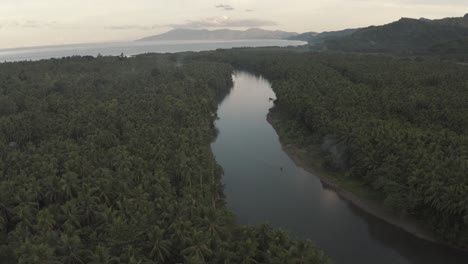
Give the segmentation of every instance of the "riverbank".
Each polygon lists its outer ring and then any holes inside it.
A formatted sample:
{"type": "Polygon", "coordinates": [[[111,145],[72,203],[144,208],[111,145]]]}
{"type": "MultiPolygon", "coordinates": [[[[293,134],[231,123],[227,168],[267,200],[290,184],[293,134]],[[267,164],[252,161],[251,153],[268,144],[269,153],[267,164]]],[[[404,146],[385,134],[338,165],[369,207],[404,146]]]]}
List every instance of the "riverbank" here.
{"type": "MultiPolygon", "coordinates": [[[[311,145],[305,146],[300,144],[291,138],[281,129],[286,121],[283,120],[279,112],[272,108],[267,116],[267,120],[276,131],[283,149],[292,160],[299,166],[318,177],[326,188],[334,190],[337,194],[345,200],[351,203],[365,212],[374,216],[413,235],[417,237],[434,243],[441,244],[455,248],[455,247],[436,238],[428,228],[425,228],[423,224],[410,216],[404,215],[397,215],[385,206],[382,201],[378,199],[376,193],[355,180],[345,179],[338,173],[329,171],[323,168],[322,164],[323,160],[320,155],[320,145],[311,145]]],[[[456,248],[461,250],[467,251],[467,249],[456,248]]]]}

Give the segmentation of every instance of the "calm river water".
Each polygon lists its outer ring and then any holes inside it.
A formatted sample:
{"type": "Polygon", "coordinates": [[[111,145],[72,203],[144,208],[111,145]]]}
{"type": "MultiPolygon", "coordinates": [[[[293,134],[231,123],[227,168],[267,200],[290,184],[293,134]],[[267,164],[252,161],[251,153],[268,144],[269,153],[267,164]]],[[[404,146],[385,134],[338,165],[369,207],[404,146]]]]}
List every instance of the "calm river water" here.
{"type": "Polygon", "coordinates": [[[364,212],[341,198],[333,191],[322,185],[318,177],[297,166],[282,149],[276,132],[266,120],[267,111],[274,105],[267,99],[276,97],[268,81],[245,72],[237,72],[234,76],[234,88],[220,106],[218,112],[219,119],[216,124],[219,131],[218,139],[211,146],[219,164],[223,166],[225,173],[224,177],[225,191],[229,208],[234,211],[241,223],[251,225],[267,222],[275,227],[287,230],[294,236],[313,240],[321,248],[338,264],[352,263],[367,264],[404,264],[408,263],[423,264],[435,264],[468,263],[468,254],[421,240],[364,212]]]}

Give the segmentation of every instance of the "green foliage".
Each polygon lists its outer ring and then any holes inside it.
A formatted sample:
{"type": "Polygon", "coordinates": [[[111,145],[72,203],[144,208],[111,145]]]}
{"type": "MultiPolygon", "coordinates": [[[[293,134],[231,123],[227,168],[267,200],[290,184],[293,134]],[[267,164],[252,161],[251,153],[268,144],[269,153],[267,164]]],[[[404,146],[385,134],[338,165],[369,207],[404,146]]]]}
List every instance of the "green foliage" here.
{"type": "Polygon", "coordinates": [[[333,39],[337,39],[343,37],[348,36],[357,31],[357,29],[344,29],[346,30],[333,31],[318,33],[312,32],[308,32],[300,34],[296,36],[291,37],[288,39],[295,40],[299,40],[306,41],[310,44],[314,45],[321,46],[320,44],[323,44],[324,41],[333,39]]]}
{"type": "Polygon", "coordinates": [[[413,215],[429,226],[440,238],[462,247],[468,246],[468,68],[452,63],[445,63],[428,58],[415,60],[385,56],[305,53],[257,51],[245,49],[203,54],[202,58],[228,62],[238,67],[262,74],[273,82],[273,88],[278,98],[275,109],[292,116],[309,131],[307,135],[297,132],[298,142],[304,144],[315,144],[302,138],[315,138],[322,146],[327,168],[344,169],[349,177],[354,177],[381,194],[381,198],[384,203],[398,212],[413,215]]]}
{"type": "Polygon", "coordinates": [[[436,54],[441,54],[445,55],[449,54],[464,55],[468,55],[468,37],[467,37],[446,42],[435,45],[430,48],[430,51],[436,54]]]}
{"type": "Polygon", "coordinates": [[[228,93],[232,83],[232,68],[226,64],[210,62],[197,62],[180,65],[174,55],[142,55],[134,58],[116,57],[77,57],[30,62],[6,63],[0,65],[0,256],[3,263],[243,263],[287,263],[328,263],[328,259],[309,242],[290,240],[284,233],[268,228],[238,226],[225,206],[221,178],[222,170],[216,163],[209,146],[214,136],[214,122],[218,103],[228,93]]]}
{"type": "Polygon", "coordinates": [[[444,25],[459,26],[464,27],[468,27],[468,14],[466,14],[462,17],[450,17],[441,19],[433,20],[431,21],[434,23],[444,25]]]}
{"type": "Polygon", "coordinates": [[[468,37],[468,27],[452,23],[439,23],[431,21],[403,18],[398,21],[382,26],[373,26],[360,29],[350,35],[340,38],[325,40],[325,45],[328,49],[344,51],[369,52],[387,52],[410,53],[415,53],[428,52],[431,47],[438,44],[468,37]]]}

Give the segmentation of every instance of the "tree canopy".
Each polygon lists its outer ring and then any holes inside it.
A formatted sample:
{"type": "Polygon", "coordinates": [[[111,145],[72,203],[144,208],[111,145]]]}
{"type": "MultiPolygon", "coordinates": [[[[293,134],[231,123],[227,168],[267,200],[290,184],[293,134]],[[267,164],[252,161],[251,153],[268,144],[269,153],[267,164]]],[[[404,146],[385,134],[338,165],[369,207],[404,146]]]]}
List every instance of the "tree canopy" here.
{"type": "Polygon", "coordinates": [[[229,91],[232,84],[232,67],[227,64],[212,62],[196,62],[180,65],[176,57],[171,55],[146,55],[133,58],[117,57],[74,57],[33,62],[0,63],[0,259],[5,263],[205,263],[329,263],[328,259],[311,242],[291,240],[284,231],[273,229],[267,225],[249,227],[238,225],[233,215],[226,209],[221,180],[222,168],[217,165],[210,148],[210,143],[215,135],[214,123],[218,103],[229,91]]]}
{"type": "Polygon", "coordinates": [[[235,66],[263,75],[273,82],[273,88],[277,96],[276,109],[307,129],[303,144],[322,144],[325,167],[343,171],[346,177],[351,177],[365,183],[371,189],[378,191],[384,204],[398,212],[412,215],[427,225],[442,239],[461,247],[468,247],[468,68],[454,63],[442,62],[433,58],[413,58],[376,55],[316,53],[300,53],[275,49],[239,49],[198,55],[205,59],[228,62],[235,66]]]}

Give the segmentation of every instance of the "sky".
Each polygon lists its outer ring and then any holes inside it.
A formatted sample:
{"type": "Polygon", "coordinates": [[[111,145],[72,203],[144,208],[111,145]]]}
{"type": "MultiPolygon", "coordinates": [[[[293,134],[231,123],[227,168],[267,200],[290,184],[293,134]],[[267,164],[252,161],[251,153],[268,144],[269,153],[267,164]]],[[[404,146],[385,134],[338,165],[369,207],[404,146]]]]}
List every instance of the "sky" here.
{"type": "Polygon", "coordinates": [[[422,17],[431,18],[458,17],[468,13],[468,0],[307,0],[0,0],[0,48],[5,48],[118,41],[129,41],[165,32],[174,28],[201,28],[214,29],[219,28],[242,29],[254,27],[299,32],[313,31],[318,32],[385,24],[406,17],[418,18],[422,17]]]}

